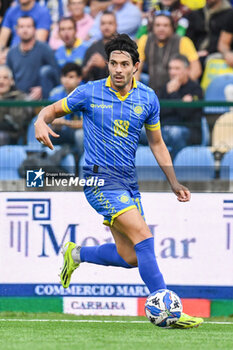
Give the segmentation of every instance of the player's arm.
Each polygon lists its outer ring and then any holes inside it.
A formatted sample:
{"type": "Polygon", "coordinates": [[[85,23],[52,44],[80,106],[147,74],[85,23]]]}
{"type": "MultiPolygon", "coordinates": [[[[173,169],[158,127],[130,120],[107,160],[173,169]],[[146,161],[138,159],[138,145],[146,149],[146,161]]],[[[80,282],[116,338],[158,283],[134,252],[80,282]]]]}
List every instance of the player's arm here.
{"type": "Polygon", "coordinates": [[[59,137],[59,135],[54,132],[48,125],[48,124],[52,123],[55,118],[63,117],[66,113],[67,114],[64,110],[62,104],[62,100],[59,101],[54,103],[48,106],[47,106],[41,110],[36,121],[34,125],[35,127],[35,136],[38,141],[43,143],[45,145],[51,149],[53,149],[53,145],[50,139],[49,135],[51,135],[54,137],[59,137]]]}
{"type": "Polygon", "coordinates": [[[48,38],[49,33],[50,32],[46,29],[40,28],[42,29],[37,29],[36,32],[36,39],[40,41],[46,42],[48,38]]]}
{"type": "Polygon", "coordinates": [[[189,201],[191,196],[190,191],[184,186],[180,184],[177,180],[170,155],[168,150],[163,140],[160,129],[153,130],[146,129],[147,136],[150,148],[159,165],[163,171],[167,178],[173,191],[176,195],[178,200],[182,202],[189,201]]]}

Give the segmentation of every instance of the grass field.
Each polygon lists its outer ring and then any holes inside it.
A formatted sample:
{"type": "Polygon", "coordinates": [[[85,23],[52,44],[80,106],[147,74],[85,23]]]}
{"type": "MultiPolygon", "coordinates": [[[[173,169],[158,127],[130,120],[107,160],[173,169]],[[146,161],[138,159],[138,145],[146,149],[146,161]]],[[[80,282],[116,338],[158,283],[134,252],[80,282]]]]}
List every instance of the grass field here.
{"type": "Polygon", "coordinates": [[[206,319],[204,324],[198,328],[186,330],[168,329],[161,329],[152,325],[143,317],[100,317],[88,316],[90,317],[59,314],[0,313],[0,350],[64,350],[113,350],[117,349],[124,350],[154,350],[159,349],[174,350],[178,349],[183,350],[195,349],[200,350],[211,350],[215,349],[228,350],[233,350],[233,318],[216,318],[206,319]]]}

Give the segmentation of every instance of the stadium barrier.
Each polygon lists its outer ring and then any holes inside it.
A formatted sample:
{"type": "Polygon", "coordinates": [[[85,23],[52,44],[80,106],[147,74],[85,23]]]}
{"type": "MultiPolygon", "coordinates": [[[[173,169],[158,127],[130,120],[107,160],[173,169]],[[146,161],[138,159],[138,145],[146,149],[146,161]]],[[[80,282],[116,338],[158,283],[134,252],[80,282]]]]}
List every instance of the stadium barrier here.
{"type": "MultiPolygon", "coordinates": [[[[0,268],[0,311],[49,312],[53,311],[84,315],[142,315],[145,301],[148,291],[140,278],[137,269],[127,269],[112,267],[96,266],[84,263],[72,277],[72,283],[68,289],[64,289],[59,283],[59,268],[62,264],[61,247],[64,242],[71,240],[83,246],[97,245],[113,241],[109,228],[102,225],[102,217],[94,212],[87,202],[83,193],[66,192],[60,193],[42,192],[22,193],[0,192],[0,221],[1,225],[0,246],[1,263],[0,268]]],[[[183,204],[178,202],[172,193],[142,193],[142,200],[147,222],[155,238],[155,250],[159,265],[169,288],[173,290],[182,298],[185,311],[195,316],[227,316],[232,314],[233,300],[233,282],[232,263],[233,241],[233,193],[193,193],[191,202],[183,204]]]]}

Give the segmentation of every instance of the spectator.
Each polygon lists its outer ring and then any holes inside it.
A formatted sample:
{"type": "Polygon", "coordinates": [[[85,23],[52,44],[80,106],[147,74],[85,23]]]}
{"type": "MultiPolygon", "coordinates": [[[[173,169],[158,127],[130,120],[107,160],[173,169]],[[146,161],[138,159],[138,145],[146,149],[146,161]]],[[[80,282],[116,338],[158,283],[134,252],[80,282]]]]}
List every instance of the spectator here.
{"type": "Polygon", "coordinates": [[[233,67],[233,12],[229,17],[222,30],[219,38],[218,47],[219,52],[221,52],[226,62],[229,66],[233,67]]]}
{"type": "MultiPolygon", "coordinates": [[[[94,19],[88,14],[84,12],[85,6],[85,0],[68,0],[68,9],[70,13],[70,16],[75,20],[76,24],[76,36],[80,38],[82,40],[86,40],[88,37],[89,31],[92,26],[94,22],[94,19]]],[[[58,49],[59,47],[63,45],[63,41],[60,39],[58,25],[54,25],[53,29],[51,32],[49,43],[50,47],[54,50],[58,49]]]]}
{"type": "Polygon", "coordinates": [[[59,19],[65,16],[68,16],[67,3],[68,0],[35,0],[37,1],[42,5],[46,5],[49,10],[53,24],[59,21],[59,19]]]}
{"type": "MultiPolygon", "coordinates": [[[[163,107],[161,110],[161,127],[163,138],[167,146],[171,150],[170,152],[173,159],[179,151],[186,146],[201,143],[201,124],[202,110],[195,108],[169,108],[163,107]]],[[[178,54],[172,57],[169,62],[169,81],[163,88],[160,95],[160,99],[173,100],[181,100],[185,102],[191,102],[195,100],[200,100],[203,98],[202,94],[202,90],[199,84],[189,78],[190,74],[189,73],[190,65],[186,56],[178,54]]]]}
{"type": "MultiPolygon", "coordinates": [[[[62,145],[67,144],[71,146],[77,163],[84,150],[83,145],[83,130],[82,126],[83,124],[82,119],[80,114],[75,113],[71,113],[62,118],[57,119],[52,123],[52,127],[54,131],[61,135],[59,138],[53,138],[53,144],[58,145],[62,145]]],[[[49,99],[52,101],[57,101],[64,98],[76,88],[82,81],[81,68],[80,66],[71,62],[64,65],[61,70],[61,85],[55,88],[51,91],[49,99]]]]}
{"type": "Polygon", "coordinates": [[[106,55],[104,46],[116,33],[117,29],[116,18],[114,13],[106,10],[103,13],[100,20],[100,28],[102,35],[102,39],[92,44],[86,53],[84,58],[83,65],[83,77],[85,81],[102,79],[108,76],[108,70],[106,62],[107,57],[106,55]]]}
{"type": "Polygon", "coordinates": [[[149,1],[145,0],[141,5],[137,5],[142,8],[144,12],[144,17],[147,17],[142,21],[145,22],[139,29],[136,36],[138,40],[143,34],[147,34],[148,32],[152,31],[153,25],[154,15],[162,12],[167,13],[169,12],[173,20],[175,28],[177,34],[184,36],[186,32],[188,26],[188,22],[187,15],[190,11],[188,7],[181,4],[180,0],[162,0],[158,2],[154,3],[153,0],[149,1]]]}
{"type": "MultiPolygon", "coordinates": [[[[32,112],[31,108],[19,107],[15,107],[11,106],[7,107],[2,106],[0,109],[0,146],[6,144],[16,144],[20,141],[24,141],[26,137],[26,132],[28,123],[32,118],[32,112]]],[[[16,89],[14,85],[13,76],[12,72],[8,66],[4,65],[0,65],[0,100],[24,100],[28,97],[24,93],[16,89]]]]}
{"type": "Polygon", "coordinates": [[[36,40],[36,30],[33,18],[28,16],[25,16],[18,19],[17,26],[17,33],[20,38],[20,43],[16,46],[10,49],[7,56],[7,64],[12,70],[15,82],[17,88],[29,94],[29,98],[37,100],[43,98],[48,98],[49,93],[58,82],[58,67],[52,51],[47,44],[36,40]]]}
{"type": "Polygon", "coordinates": [[[4,17],[0,34],[0,46],[2,49],[6,47],[10,36],[12,37],[10,44],[13,46],[17,45],[19,43],[20,39],[17,34],[16,30],[17,24],[18,19],[24,15],[32,17],[34,19],[36,31],[36,39],[40,41],[46,41],[50,30],[51,22],[51,18],[48,9],[44,6],[39,5],[35,0],[19,0],[19,4],[13,6],[8,9],[4,17]]]}
{"type": "MultiPolygon", "coordinates": [[[[139,27],[141,23],[141,13],[137,6],[133,5],[129,0],[112,0],[110,5],[107,9],[115,13],[117,24],[118,34],[124,33],[127,34],[133,38],[134,38],[139,27]]],[[[102,13],[99,13],[96,17],[93,26],[90,31],[90,35],[93,39],[98,40],[102,38],[102,34],[100,28],[100,20],[102,13]]]]}
{"type": "Polygon", "coordinates": [[[154,31],[147,36],[145,35],[140,38],[138,42],[138,49],[140,56],[141,63],[139,67],[139,72],[135,75],[138,80],[143,67],[144,61],[147,65],[149,74],[149,86],[154,89],[155,92],[159,94],[161,87],[169,80],[168,67],[168,62],[173,55],[179,53],[185,55],[190,62],[189,74],[191,79],[195,80],[199,78],[202,72],[201,67],[196,50],[191,40],[185,36],[181,37],[174,33],[174,25],[171,16],[162,13],[154,16],[153,30],[154,31]]]}
{"type": "Polygon", "coordinates": [[[59,66],[61,67],[68,62],[74,62],[82,66],[83,59],[87,49],[90,44],[86,42],[82,42],[82,40],[76,36],[76,23],[72,17],[64,17],[59,22],[59,34],[64,44],[56,50],[55,55],[57,61],[59,66]]]}
{"type": "Polygon", "coordinates": [[[203,62],[208,55],[217,52],[218,48],[217,48],[219,36],[221,31],[224,27],[229,18],[232,14],[233,10],[230,4],[227,0],[207,0],[204,8],[192,12],[188,15],[189,25],[186,34],[194,43],[199,55],[203,62]]]}
{"type": "Polygon", "coordinates": [[[154,9],[156,12],[159,11],[169,11],[170,13],[176,28],[181,18],[186,17],[189,12],[190,14],[190,9],[186,6],[182,5],[180,0],[161,0],[154,5],[154,9]]]}

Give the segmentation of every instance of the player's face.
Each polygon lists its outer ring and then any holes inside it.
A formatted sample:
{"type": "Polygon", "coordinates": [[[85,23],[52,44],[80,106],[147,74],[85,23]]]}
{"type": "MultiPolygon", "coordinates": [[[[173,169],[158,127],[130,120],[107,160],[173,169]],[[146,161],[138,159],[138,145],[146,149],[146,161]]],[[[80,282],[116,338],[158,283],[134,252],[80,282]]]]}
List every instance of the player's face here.
{"type": "Polygon", "coordinates": [[[19,0],[20,5],[25,6],[30,4],[34,2],[34,0],[19,0]]]}
{"type": "Polygon", "coordinates": [[[116,33],[117,27],[116,20],[114,16],[110,14],[104,14],[106,15],[102,15],[101,19],[100,28],[101,31],[104,39],[109,39],[116,33]]]}
{"type": "Polygon", "coordinates": [[[19,18],[17,26],[17,33],[20,38],[22,42],[27,42],[31,40],[35,37],[35,32],[36,30],[34,26],[33,21],[31,18],[19,18]]]}
{"type": "Polygon", "coordinates": [[[129,0],[112,0],[113,5],[118,6],[122,6],[129,0]]]}
{"type": "Polygon", "coordinates": [[[9,73],[7,69],[2,68],[1,70],[0,68],[0,95],[1,95],[8,92],[13,84],[13,80],[9,75],[9,73]]]}
{"type": "Polygon", "coordinates": [[[134,65],[131,57],[129,53],[125,51],[113,51],[110,56],[108,65],[110,76],[111,76],[111,80],[116,90],[120,90],[125,88],[126,86],[132,82],[133,75],[134,73],[138,68],[138,62],[134,65]]]}
{"type": "Polygon", "coordinates": [[[84,1],[80,0],[71,0],[68,5],[68,8],[72,16],[74,17],[78,16],[76,17],[83,15],[84,11],[85,5],[84,1]]]}
{"type": "Polygon", "coordinates": [[[72,71],[66,74],[66,75],[61,77],[61,82],[67,92],[69,93],[75,89],[80,83],[82,78],[80,76],[79,77],[75,71],[72,71]]]}
{"type": "Polygon", "coordinates": [[[206,3],[207,1],[207,5],[209,8],[213,7],[221,1],[219,0],[207,0],[206,3]]]}
{"type": "Polygon", "coordinates": [[[154,21],[153,31],[159,41],[161,42],[165,41],[173,35],[173,29],[170,21],[168,17],[164,16],[157,16],[154,21]]]}
{"type": "Polygon", "coordinates": [[[169,64],[168,71],[169,69],[169,76],[171,80],[173,79],[177,79],[181,81],[181,82],[189,76],[189,68],[185,66],[185,65],[182,61],[174,59],[175,60],[170,61],[169,64]]]}
{"type": "Polygon", "coordinates": [[[164,6],[170,6],[175,2],[177,1],[175,0],[163,0],[161,1],[164,6]]]}
{"type": "Polygon", "coordinates": [[[73,22],[69,20],[63,20],[65,21],[61,21],[59,25],[59,34],[60,38],[64,41],[65,45],[69,47],[69,46],[73,46],[74,43],[76,39],[76,29],[73,22]]]}

